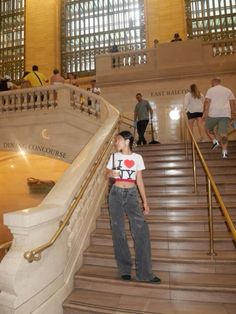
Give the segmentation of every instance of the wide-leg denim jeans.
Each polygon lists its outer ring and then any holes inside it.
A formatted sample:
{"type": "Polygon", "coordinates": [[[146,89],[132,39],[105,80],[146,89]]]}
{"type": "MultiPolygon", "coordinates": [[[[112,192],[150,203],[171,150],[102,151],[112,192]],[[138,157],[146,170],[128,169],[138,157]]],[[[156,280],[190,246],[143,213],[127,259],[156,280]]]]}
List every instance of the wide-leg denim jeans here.
{"type": "Polygon", "coordinates": [[[132,262],[127,240],[125,229],[125,215],[127,215],[129,220],[131,231],[135,246],[136,264],[136,279],[142,281],[149,281],[155,276],[152,272],[151,253],[149,230],[142,211],[139,206],[138,201],[138,192],[136,187],[130,188],[121,188],[113,185],[109,195],[109,208],[111,223],[114,248],[117,264],[121,275],[130,275],[132,267],[132,262]]]}

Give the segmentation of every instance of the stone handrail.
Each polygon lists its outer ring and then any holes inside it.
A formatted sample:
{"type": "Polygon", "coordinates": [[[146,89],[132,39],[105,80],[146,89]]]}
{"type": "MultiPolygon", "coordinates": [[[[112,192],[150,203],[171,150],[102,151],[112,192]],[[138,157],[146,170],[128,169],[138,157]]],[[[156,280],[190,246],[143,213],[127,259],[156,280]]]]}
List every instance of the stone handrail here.
{"type": "MultiPolygon", "coordinates": [[[[39,206],[5,214],[3,223],[8,226],[13,236],[13,242],[9,251],[5,256],[0,264],[0,313],[38,313],[63,314],[62,303],[72,289],[74,274],[82,263],[82,254],[89,242],[90,234],[94,227],[103,201],[106,188],[106,182],[104,174],[105,166],[113,144],[110,138],[116,132],[115,127],[119,119],[119,112],[101,97],[85,91],[82,95],[89,96],[100,105],[98,118],[101,117],[101,126],[80,153],[39,206]],[[53,246],[43,253],[41,260],[31,265],[24,257],[24,253],[32,248],[37,247],[48,241],[56,231],[68,208],[82,187],[91,168],[97,160],[105,146],[109,146],[107,151],[98,166],[72,216],[68,225],[53,246]]],[[[57,90],[58,100],[58,106],[52,108],[66,105],[71,91],[78,95],[76,88],[67,86],[58,86],[54,87],[46,87],[45,90],[57,90]]],[[[91,124],[95,120],[91,119],[91,124]]]]}
{"type": "Polygon", "coordinates": [[[80,111],[97,116],[97,118],[100,114],[100,101],[96,95],[83,89],[72,86],[68,84],[59,84],[57,85],[52,85],[43,87],[22,89],[4,92],[0,92],[0,114],[4,114],[16,112],[23,112],[35,110],[43,110],[54,109],[62,106],[66,102],[67,106],[80,111]]]}

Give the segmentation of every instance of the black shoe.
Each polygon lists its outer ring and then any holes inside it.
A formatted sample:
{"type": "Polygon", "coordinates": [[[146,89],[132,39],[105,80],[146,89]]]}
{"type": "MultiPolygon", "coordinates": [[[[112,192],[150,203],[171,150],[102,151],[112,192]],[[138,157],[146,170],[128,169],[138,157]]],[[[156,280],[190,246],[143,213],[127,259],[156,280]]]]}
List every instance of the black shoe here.
{"type": "Polygon", "coordinates": [[[137,145],[141,145],[141,141],[139,139],[137,142],[137,145]]]}
{"type": "Polygon", "coordinates": [[[146,145],[147,143],[147,141],[143,141],[143,145],[146,145]]]}
{"type": "Polygon", "coordinates": [[[160,284],[161,283],[161,279],[156,276],[152,278],[149,282],[151,283],[160,284]]]}
{"type": "Polygon", "coordinates": [[[121,279],[127,281],[131,280],[131,275],[123,275],[122,274],[121,279]]]}

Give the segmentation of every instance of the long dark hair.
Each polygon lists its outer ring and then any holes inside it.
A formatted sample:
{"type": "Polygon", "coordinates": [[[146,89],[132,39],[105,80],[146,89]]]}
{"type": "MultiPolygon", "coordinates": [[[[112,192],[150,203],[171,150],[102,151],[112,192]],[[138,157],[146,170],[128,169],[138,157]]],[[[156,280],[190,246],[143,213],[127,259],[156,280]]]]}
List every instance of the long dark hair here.
{"type": "Polygon", "coordinates": [[[132,150],[134,139],[134,138],[131,132],[127,131],[123,131],[118,134],[118,135],[122,137],[126,140],[129,140],[129,148],[132,150]]]}
{"type": "Polygon", "coordinates": [[[195,98],[199,98],[200,100],[201,96],[200,92],[196,84],[192,84],[190,87],[190,92],[194,99],[195,98]]]}

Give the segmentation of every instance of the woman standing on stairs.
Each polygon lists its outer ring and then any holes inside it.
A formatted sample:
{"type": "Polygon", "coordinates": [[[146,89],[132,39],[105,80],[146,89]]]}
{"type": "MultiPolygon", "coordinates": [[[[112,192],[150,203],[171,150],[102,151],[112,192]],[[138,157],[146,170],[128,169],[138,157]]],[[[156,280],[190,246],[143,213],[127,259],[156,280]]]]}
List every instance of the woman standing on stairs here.
{"type": "Polygon", "coordinates": [[[132,152],[133,138],[132,134],[128,131],[122,131],[116,138],[115,144],[117,152],[111,155],[110,159],[107,165],[107,169],[108,177],[112,177],[116,180],[110,191],[109,198],[109,207],[115,256],[122,280],[131,280],[132,261],[125,230],[125,224],[124,220],[126,214],[128,217],[135,246],[136,264],[136,277],[137,281],[156,283],[162,282],[158,277],[153,274],[152,269],[150,239],[148,226],[144,218],[149,212],[142,175],[142,172],[145,168],[142,156],[132,152]],[[141,196],[144,210],[142,212],[138,202],[138,194],[137,187],[141,196]]]}

